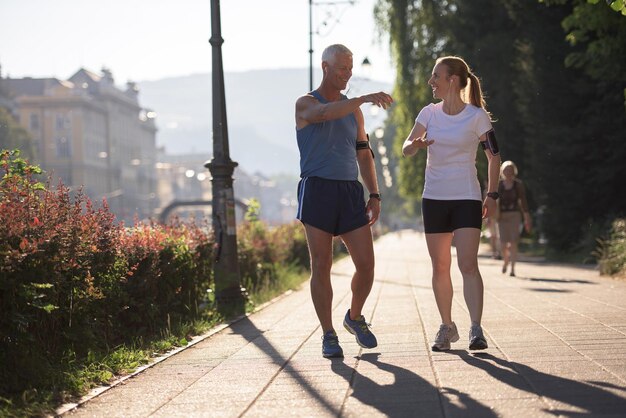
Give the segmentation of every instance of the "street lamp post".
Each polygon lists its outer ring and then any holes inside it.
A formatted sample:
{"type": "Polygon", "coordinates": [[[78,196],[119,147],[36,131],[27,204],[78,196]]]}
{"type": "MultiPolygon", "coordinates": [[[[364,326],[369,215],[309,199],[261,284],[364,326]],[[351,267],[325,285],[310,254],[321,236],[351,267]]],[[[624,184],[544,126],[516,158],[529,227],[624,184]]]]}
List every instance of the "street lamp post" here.
{"type": "Polygon", "coordinates": [[[212,176],[212,222],[216,245],[216,257],[214,265],[214,274],[216,303],[219,311],[229,315],[243,313],[245,309],[245,300],[244,291],[241,287],[237,250],[235,207],[232,176],[237,163],[230,159],[228,137],[222,57],[221,47],[224,41],[221,35],[220,12],[220,0],[211,0],[211,20],[212,34],[210,40],[212,48],[212,98],[213,156],[211,160],[205,164],[212,176]]]}
{"type": "Polygon", "coordinates": [[[309,91],[313,91],[313,37],[312,12],[313,0],[309,0],[309,91]]]}
{"type": "Polygon", "coordinates": [[[333,6],[336,5],[345,4],[354,5],[357,0],[341,0],[321,1],[317,1],[309,0],[309,66],[309,91],[313,91],[313,33],[313,5],[329,5],[333,6]]]}

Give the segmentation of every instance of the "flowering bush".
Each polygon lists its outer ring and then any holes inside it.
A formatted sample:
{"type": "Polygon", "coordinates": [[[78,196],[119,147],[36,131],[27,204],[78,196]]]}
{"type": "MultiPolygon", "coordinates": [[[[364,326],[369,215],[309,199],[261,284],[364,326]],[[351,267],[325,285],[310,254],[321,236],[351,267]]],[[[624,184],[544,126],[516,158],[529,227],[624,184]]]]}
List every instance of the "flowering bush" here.
{"type": "Polygon", "coordinates": [[[154,333],[165,327],[173,320],[179,321],[195,317],[199,314],[199,304],[203,302],[211,285],[212,271],[212,256],[213,238],[194,224],[176,224],[167,226],[152,223],[138,225],[125,231],[120,240],[120,247],[125,249],[126,259],[130,268],[126,278],[124,310],[120,318],[126,325],[142,333],[147,332],[154,333]]]}
{"type": "MultiPolygon", "coordinates": [[[[207,314],[199,307],[209,305],[208,291],[213,285],[214,238],[208,227],[176,222],[169,225],[138,223],[131,228],[117,223],[104,201],[98,208],[80,191],[73,193],[60,183],[54,190],[39,180],[42,170],[19,158],[19,152],[0,151],[0,333],[0,399],[18,397],[30,389],[63,387],[63,363],[87,362],[92,352],[105,352],[118,345],[132,342],[134,338],[158,335],[172,323],[183,323],[207,314]]],[[[301,226],[295,223],[269,230],[258,218],[258,206],[252,206],[246,221],[238,228],[240,272],[244,285],[251,292],[273,286],[279,280],[276,266],[280,264],[308,267],[308,252],[301,226]]]]}
{"type": "Polygon", "coordinates": [[[308,249],[302,226],[295,222],[279,226],[271,229],[259,219],[259,203],[255,200],[251,200],[246,215],[246,221],[238,229],[238,252],[241,277],[243,286],[249,291],[254,293],[273,286],[278,278],[276,269],[278,265],[294,265],[300,268],[307,268],[309,264],[308,259],[308,249]]]}

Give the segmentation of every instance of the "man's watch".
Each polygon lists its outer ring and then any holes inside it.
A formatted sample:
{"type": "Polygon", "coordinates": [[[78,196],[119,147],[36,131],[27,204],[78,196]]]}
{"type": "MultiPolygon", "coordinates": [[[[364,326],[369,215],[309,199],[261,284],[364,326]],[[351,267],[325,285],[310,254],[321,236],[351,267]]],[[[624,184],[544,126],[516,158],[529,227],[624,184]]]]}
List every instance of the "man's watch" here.
{"type": "Polygon", "coordinates": [[[488,194],[487,192],[487,197],[489,197],[495,200],[497,200],[500,196],[498,192],[489,192],[488,194]]]}
{"type": "Polygon", "coordinates": [[[379,200],[379,201],[383,200],[381,198],[381,194],[379,193],[370,193],[369,196],[369,198],[374,198],[379,200]]]}

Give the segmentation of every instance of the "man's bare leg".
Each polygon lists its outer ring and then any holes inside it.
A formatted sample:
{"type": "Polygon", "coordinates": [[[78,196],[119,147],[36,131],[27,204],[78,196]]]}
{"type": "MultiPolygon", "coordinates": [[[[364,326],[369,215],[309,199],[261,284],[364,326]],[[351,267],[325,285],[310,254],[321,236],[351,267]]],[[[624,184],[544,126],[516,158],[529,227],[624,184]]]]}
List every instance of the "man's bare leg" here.
{"type": "Polygon", "coordinates": [[[332,322],[332,306],[333,292],[330,277],[330,273],[332,265],[332,243],[333,235],[310,225],[304,224],[310,256],[311,276],[310,282],[311,296],[317,315],[324,333],[334,329],[332,322]]]}
{"type": "Polygon", "coordinates": [[[364,305],[373,285],[375,264],[371,229],[369,225],[364,226],[340,236],[347,247],[356,269],[351,282],[352,298],[350,312],[350,319],[358,319],[362,314],[362,310],[364,305]]]}

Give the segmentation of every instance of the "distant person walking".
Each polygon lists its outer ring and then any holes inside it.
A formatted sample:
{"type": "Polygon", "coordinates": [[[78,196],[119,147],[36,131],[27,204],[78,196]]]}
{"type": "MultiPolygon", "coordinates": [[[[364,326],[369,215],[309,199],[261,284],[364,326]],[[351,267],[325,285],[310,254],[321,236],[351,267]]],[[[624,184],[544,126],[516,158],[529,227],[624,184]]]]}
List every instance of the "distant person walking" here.
{"type": "Polygon", "coordinates": [[[343,322],[345,328],[356,337],[356,341],[361,347],[372,348],[377,347],[377,341],[361,312],[372,287],[374,276],[374,257],[371,227],[379,218],[381,198],[378,187],[373,156],[364,126],[364,119],[360,106],[365,103],[371,103],[386,109],[392,102],[392,97],[384,92],[373,93],[349,99],[342,93],[352,75],[353,59],[351,51],[343,45],[335,44],[326,48],[322,55],[323,80],[318,88],[298,98],[295,107],[296,132],[300,156],[301,179],[298,186],[298,208],[297,217],[304,225],[311,261],[311,292],[313,303],[323,331],[322,344],[323,357],[343,357],[343,352],[332,322],[332,304],[333,292],[330,277],[332,262],[333,236],[340,236],[345,244],[356,267],[351,286],[352,300],[343,322]],[[359,170],[369,193],[369,199],[365,203],[363,187],[357,179],[359,170]]]}
{"type": "Polygon", "coordinates": [[[449,350],[452,342],[458,341],[459,335],[452,317],[453,290],[450,273],[452,239],[455,243],[458,265],[463,277],[464,296],[470,315],[469,350],[486,349],[488,345],[481,327],[483,304],[483,283],[478,266],[478,251],[483,217],[492,217],[496,211],[497,190],[500,160],[496,139],[483,97],[479,80],[470,70],[465,61],[460,57],[448,56],[437,59],[428,82],[432,89],[433,97],[441,101],[426,106],[418,114],[414,126],[403,145],[403,155],[408,156],[416,154],[419,149],[427,148],[427,158],[424,189],[422,199],[422,212],[427,246],[433,267],[432,286],[442,322],[432,347],[433,352],[449,350]],[[480,143],[488,159],[488,193],[483,202],[475,163],[477,148],[480,143]],[[463,99],[468,96],[469,104],[463,99]]]}
{"type": "Polygon", "coordinates": [[[521,180],[517,178],[518,170],[514,162],[507,161],[502,164],[499,184],[498,188],[499,198],[498,202],[499,208],[498,227],[503,260],[502,273],[506,273],[510,264],[510,276],[515,276],[515,265],[517,258],[522,219],[526,232],[530,232],[532,226],[526,196],[525,188],[521,180]]]}

